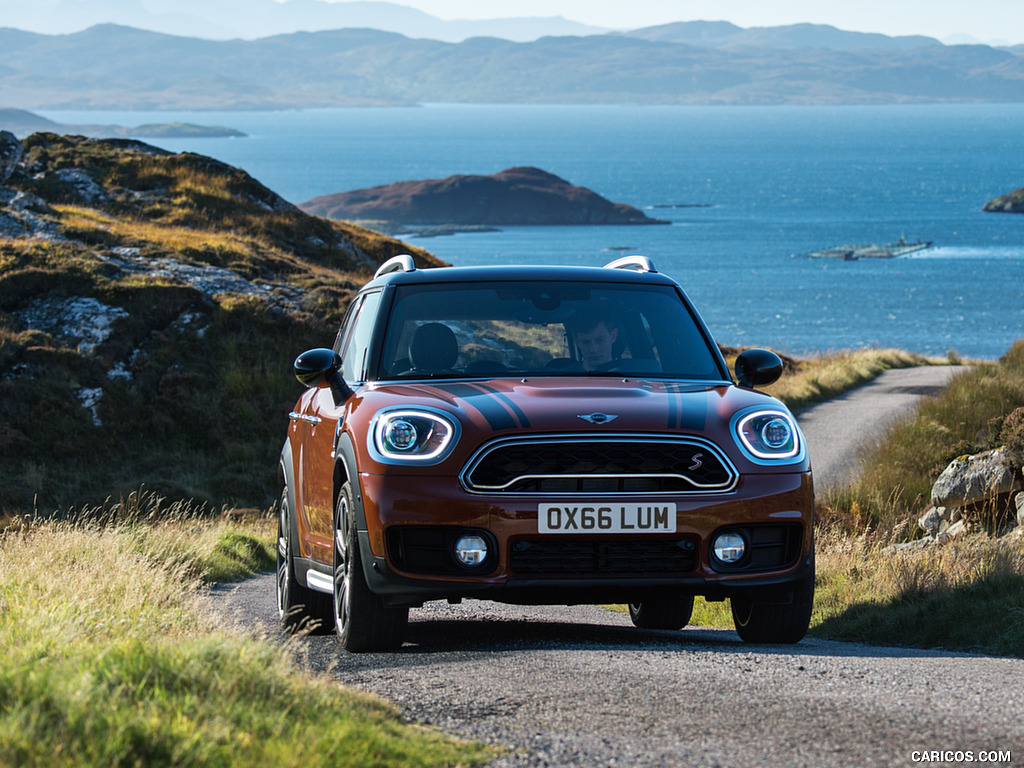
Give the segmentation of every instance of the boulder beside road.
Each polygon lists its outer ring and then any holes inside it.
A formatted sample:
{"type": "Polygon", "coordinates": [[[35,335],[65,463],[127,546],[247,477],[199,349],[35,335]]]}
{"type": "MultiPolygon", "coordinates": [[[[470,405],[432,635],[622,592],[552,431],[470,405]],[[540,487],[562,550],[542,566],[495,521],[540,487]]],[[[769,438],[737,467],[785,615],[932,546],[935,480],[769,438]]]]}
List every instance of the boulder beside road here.
{"type": "Polygon", "coordinates": [[[1007,460],[1005,449],[1001,448],[953,460],[939,476],[931,491],[931,507],[918,519],[918,524],[926,533],[925,542],[936,541],[940,542],[973,531],[983,522],[996,533],[1016,525],[1018,536],[1024,529],[1024,481],[1020,469],[1007,460]]]}

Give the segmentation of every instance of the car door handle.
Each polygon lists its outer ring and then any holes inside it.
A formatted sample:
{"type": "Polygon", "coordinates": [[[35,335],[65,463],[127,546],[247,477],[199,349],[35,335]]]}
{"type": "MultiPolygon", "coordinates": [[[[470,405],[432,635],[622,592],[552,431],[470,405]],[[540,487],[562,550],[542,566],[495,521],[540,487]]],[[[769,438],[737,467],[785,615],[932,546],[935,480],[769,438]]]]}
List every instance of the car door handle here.
{"type": "Polygon", "coordinates": [[[313,425],[318,425],[321,421],[320,417],[306,415],[295,412],[289,412],[289,418],[294,421],[301,421],[313,425]]]}

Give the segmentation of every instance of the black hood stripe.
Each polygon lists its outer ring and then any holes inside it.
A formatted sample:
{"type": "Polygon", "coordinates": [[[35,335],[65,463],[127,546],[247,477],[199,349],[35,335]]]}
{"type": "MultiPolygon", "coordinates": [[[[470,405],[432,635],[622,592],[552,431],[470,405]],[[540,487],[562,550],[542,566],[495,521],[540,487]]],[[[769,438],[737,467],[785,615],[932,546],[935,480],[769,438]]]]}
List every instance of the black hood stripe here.
{"type": "Polygon", "coordinates": [[[694,391],[692,386],[680,384],[666,383],[665,387],[668,401],[668,429],[701,432],[706,428],[706,411],[698,412],[694,409],[685,407],[683,392],[690,393],[694,391]]]}
{"type": "Polygon", "coordinates": [[[484,417],[491,429],[495,431],[512,430],[519,426],[512,415],[494,395],[476,386],[468,384],[436,384],[436,388],[464,401],[468,405],[476,410],[484,417]]]}
{"type": "Polygon", "coordinates": [[[525,412],[506,394],[487,386],[481,385],[477,385],[482,390],[491,394],[503,403],[519,422],[519,427],[525,429],[531,426],[528,418],[525,412]]]}

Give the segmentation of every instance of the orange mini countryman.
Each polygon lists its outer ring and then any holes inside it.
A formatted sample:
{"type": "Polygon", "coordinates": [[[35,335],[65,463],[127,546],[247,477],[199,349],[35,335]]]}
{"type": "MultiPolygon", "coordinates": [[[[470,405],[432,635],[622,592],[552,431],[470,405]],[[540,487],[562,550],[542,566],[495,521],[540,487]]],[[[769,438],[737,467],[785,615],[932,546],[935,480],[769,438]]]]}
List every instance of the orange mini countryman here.
{"type": "Polygon", "coordinates": [[[294,407],[280,461],[281,490],[276,585],[282,626],[335,631],[348,651],[383,650],[401,644],[410,610],[428,601],[473,598],[521,604],[624,603],[638,628],[681,629],[690,620],[694,596],[730,601],[737,632],[745,642],[794,643],[808,628],[814,590],[813,485],[805,441],[793,416],[781,402],[754,389],[777,380],[783,362],[769,350],[749,349],[738,356],[734,383],[718,347],[682,289],[643,257],[626,257],[601,268],[523,266],[419,269],[404,254],[388,261],[353,300],[332,349],[312,349],[295,359],[295,375],[307,388],[294,407]]]}

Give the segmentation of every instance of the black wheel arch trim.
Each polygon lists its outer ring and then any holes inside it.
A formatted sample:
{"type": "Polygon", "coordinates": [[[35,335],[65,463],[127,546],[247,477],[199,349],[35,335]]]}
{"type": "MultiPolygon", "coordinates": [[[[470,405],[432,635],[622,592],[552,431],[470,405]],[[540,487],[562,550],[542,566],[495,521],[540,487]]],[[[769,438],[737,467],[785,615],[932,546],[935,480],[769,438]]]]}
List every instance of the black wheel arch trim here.
{"type": "Polygon", "coordinates": [[[360,484],[358,480],[358,464],[353,442],[349,433],[343,431],[339,437],[335,449],[334,501],[336,505],[341,486],[347,479],[351,484],[358,532],[365,532],[367,528],[366,518],[360,484]]]}
{"type": "MultiPolygon", "coordinates": [[[[279,461],[280,482],[287,491],[289,508],[292,513],[289,517],[289,531],[291,539],[293,556],[293,571],[299,584],[309,589],[317,589],[307,580],[307,572],[312,571],[327,577],[333,578],[333,569],[310,558],[298,556],[297,544],[299,537],[296,513],[297,507],[293,457],[290,440],[286,440],[283,446],[279,461]]],[[[350,437],[343,433],[336,447],[336,475],[335,502],[341,485],[347,479],[358,478],[354,447],[350,437]]],[[[369,547],[366,533],[366,522],[361,493],[358,482],[354,482],[352,486],[357,523],[357,529],[360,533],[361,544],[366,540],[363,550],[364,570],[370,571],[370,564],[375,558],[369,547]]]]}
{"type": "Polygon", "coordinates": [[[302,558],[297,557],[298,530],[296,514],[297,506],[294,477],[294,465],[290,440],[286,439],[281,452],[279,463],[280,481],[287,492],[289,509],[291,513],[289,517],[289,533],[292,556],[293,573],[300,585],[308,588],[309,586],[306,580],[306,572],[307,568],[301,567],[302,558]]]}

